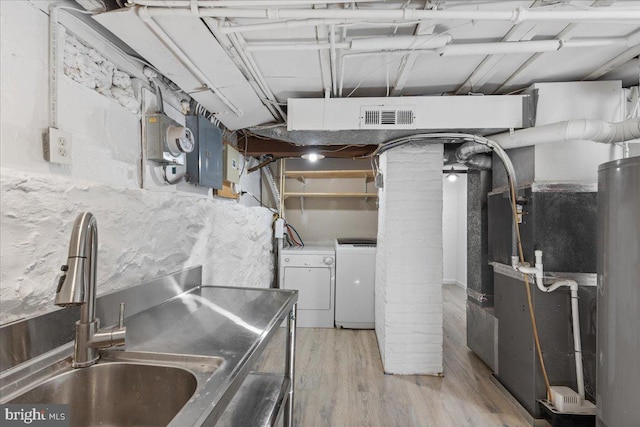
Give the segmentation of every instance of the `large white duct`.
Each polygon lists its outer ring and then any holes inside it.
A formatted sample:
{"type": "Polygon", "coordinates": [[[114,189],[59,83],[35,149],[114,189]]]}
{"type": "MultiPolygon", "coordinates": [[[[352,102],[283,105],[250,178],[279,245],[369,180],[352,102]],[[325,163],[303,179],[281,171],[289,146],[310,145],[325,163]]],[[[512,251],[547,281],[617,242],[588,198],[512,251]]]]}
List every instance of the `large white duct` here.
{"type": "Polygon", "coordinates": [[[506,132],[487,137],[500,144],[501,148],[508,149],[530,146],[544,143],[583,140],[604,143],[617,143],[640,138],[640,118],[636,118],[616,123],[599,120],[572,120],[524,129],[513,132],[506,132]]]}

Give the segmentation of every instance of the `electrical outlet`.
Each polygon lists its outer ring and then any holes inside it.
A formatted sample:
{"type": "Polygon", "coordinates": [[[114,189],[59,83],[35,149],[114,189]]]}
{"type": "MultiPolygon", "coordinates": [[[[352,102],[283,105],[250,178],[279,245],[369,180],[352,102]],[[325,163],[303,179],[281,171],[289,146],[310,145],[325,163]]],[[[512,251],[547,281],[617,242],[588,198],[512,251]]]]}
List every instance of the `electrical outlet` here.
{"type": "Polygon", "coordinates": [[[72,138],[71,133],[62,131],[51,127],[44,136],[43,141],[43,154],[44,160],[52,163],[65,164],[72,164],[72,138]]]}

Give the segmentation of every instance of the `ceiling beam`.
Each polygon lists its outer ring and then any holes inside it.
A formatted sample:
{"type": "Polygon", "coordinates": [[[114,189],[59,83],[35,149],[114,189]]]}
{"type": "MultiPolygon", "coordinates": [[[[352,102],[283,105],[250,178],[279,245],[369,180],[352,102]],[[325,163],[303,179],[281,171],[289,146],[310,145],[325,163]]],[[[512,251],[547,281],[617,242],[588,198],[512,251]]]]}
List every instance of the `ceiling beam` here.
{"type": "MultiPolygon", "coordinates": [[[[532,55],[514,72],[494,91],[490,93],[501,93],[505,91],[508,85],[512,82],[529,67],[539,59],[543,54],[543,52],[539,52],[532,55]]],[[[555,39],[564,41],[570,38],[572,33],[575,31],[578,26],[576,22],[563,27],[565,28],[559,33],[558,33],[555,39]]],[[[609,7],[614,1],[612,0],[594,0],[590,7],[609,7]]]]}
{"type": "MultiPolygon", "coordinates": [[[[481,88],[500,68],[499,64],[505,57],[505,55],[486,55],[482,61],[463,83],[458,88],[455,92],[456,95],[465,94],[471,91],[481,92],[481,88]]],[[[535,35],[535,29],[538,24],[522,22],[514,25],[501,40],[501,42],[507,42],[527,40],[531,40],[535,35]]],[[[541,0],[536,0],[528,7],[532,8],[540,5],[541,0]]]]}
{"type": "Polygon", "coordinates": [[[634,58],[640,55],[640,44],[638,44],[618,55],[582,79],[583,80],[595,80],[623,65],[634,58]]]}
{"type": "MultiPolygon", "coordinates": [[[[270,139],[264,139],[248,136],[246,142],[246,151],[245,155],[257,157],[257,156],[269,154],[277,158],[299,157],[303,154],[313,151],[324,155],[328,158],[352,158],[365,156],[370,154],[379,146],[375,144],[361,145],[346,145],[342,146],[336,145],[325,146],[321,145],[307,146],[301,146],[295,145],[282,141],[270,139]]],[[[243,138],[239,138],[238,147],[241,152],[244,152],[245,146],[245,142],[243,138]]]]}

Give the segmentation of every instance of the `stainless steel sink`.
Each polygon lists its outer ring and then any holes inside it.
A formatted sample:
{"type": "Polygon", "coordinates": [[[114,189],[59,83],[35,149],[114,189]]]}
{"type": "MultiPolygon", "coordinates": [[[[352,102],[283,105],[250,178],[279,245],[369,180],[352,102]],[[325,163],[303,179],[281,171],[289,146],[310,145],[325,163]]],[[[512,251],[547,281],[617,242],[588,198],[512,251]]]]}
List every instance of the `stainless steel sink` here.
{"type": "Polygon", "coordinates": [[[195,393],[199,383],[209,378],[222,363],[222,358],[212,357],[151,353],[117,352],[105,352],[97,364],[86,368],[72,369],[70,358],[33,373],[20,382],[25,386],[13,391],[11,399],[3,403],[22,403],[43,404],[56,403],[69,405],[71,426],[152,426],[167,425],[195,393]]]}

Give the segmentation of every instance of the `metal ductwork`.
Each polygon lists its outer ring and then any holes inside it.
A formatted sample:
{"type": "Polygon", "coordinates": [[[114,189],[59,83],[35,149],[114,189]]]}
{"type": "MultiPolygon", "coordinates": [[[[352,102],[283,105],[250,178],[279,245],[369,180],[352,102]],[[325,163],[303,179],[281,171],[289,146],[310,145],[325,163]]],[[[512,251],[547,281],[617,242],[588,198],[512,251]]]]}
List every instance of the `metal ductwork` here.
{"type": "Polygon", "coordinates": [[[416,96],[376,98],[289,98],[287,105],[287,131],[394,130],[419,130],[456,129],[467,132],[471,129],[486,128],[501,129],[517,129],[532,126],[533,98],[529,95],[488,95],[484,96],[416,96]]]}

